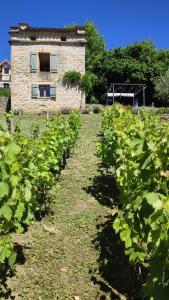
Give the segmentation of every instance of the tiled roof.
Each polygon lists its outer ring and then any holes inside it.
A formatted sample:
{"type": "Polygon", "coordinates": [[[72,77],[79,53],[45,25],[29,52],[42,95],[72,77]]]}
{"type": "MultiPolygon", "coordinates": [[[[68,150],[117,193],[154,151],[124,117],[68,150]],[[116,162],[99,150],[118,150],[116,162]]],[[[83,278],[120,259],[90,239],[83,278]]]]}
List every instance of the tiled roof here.
{"type": "Polygon", "coordinates": [[[11,25],[10,30],[11,28],[10,33],[15,32],[17,32],[22,33],[20,32],[27,33],[41,32],[52,33],[62,33],[73,34],[77,34],[79,29],[80,30],[85,31],[85,27],[83,26],[76,26],[71,28],[64,27],[66,28],[60,28],[38,27],[32,27],[25,23],[19,23],[19,25],[17,26],[12,26],[11,25]]]}
{"type": "Polygon", "coordinates": [[[4,60],[1,62],[0,61],[0,66],[1,66],[6,63],[9,65],[11,65],[9,61],[6,59],[4,60]]]}

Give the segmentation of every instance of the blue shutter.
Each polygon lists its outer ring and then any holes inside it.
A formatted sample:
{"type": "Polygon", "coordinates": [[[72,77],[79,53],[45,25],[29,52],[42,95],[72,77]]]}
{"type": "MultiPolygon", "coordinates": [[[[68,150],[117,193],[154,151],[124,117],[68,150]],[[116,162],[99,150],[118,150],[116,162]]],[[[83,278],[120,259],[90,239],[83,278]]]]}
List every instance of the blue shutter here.
{"type": "Polygon", "coordinates": [[[30,53],[30,70],[33,74],[33,72],[37,72],[37,53],[30,53]]]}
{"type": "Polygon", "coordinates": [[[50,72],[54,72],[53,73],[57,72],[57,58],[56,54],[50,54],[50,72]]]}
{"type": "Polygon", "coordinates": [[[39,90],[40,92],[40,97],[44,97],[44,86],[40,86],[39,90]]]}
{"type": "Polygon", "coordinates": [[[50,87],[50,97],[56,97],[56,84],[51,84],[50,87]]]}
{"type": "Polygon", "coordinates": [[[32,98],[37,98],[38,96],[39,86],[35,84],[32,84],[32,98]]]}
{"type": "Polygon", "coordinates": [[[47,86],[46,89],[46,97],[50,97],[50,86],[47,86]]]}

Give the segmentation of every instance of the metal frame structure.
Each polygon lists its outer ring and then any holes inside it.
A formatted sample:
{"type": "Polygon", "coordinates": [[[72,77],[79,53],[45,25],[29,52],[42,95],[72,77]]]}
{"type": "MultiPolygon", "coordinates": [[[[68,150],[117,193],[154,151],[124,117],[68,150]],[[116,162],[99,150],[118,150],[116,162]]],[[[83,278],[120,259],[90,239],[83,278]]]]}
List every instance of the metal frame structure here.
{"type": "MultiPolygon", "coordinates": [[[[113,98],[113,105],[115,101],[115,97],[132,97],[133,99],[133,107],[134,105],[134,100],[137,95],[142,91],[143,102],[143,106],[145,106],[145,91],[147,87],[145,84],[140,84],[122,83],[111,83],[111,85],[107,93],[107,97],[114,97],[113,98]],[[124,87],[131,87],[135,90],[134,92],[126,93],[123,92],[119,93],[115,93],[115,87],[121,87],[119,86],[124,87]]],[[[107,105],[108,103],[108,98],[107,99],[107,105]]]]}

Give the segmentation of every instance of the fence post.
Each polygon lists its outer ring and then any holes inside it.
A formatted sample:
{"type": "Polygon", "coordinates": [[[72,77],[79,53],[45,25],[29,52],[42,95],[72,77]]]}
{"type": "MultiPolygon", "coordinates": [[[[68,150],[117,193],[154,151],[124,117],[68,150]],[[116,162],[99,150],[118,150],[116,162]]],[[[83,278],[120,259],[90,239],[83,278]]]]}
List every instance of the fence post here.
{"type": "Polygon", "coordinates": [[[49,111],[47,111],[46,114],[46,119],[48,123],[49,120],[49,111]]]}

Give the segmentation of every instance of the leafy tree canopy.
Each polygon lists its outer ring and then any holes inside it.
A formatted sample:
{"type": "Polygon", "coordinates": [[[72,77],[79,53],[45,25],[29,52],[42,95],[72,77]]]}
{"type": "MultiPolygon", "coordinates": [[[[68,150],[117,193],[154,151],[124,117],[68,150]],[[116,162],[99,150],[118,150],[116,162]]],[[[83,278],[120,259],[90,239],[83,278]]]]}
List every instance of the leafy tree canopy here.
{"type": "Polygon", "coordinates": [[[145,83],[148,87],[147,91],[147,95],[151,102],[155,97],[155,82],[158,77],[166,71],[169,67],[169,51],[159,50],[156,49],[154,43],[151,41],[141,41],[143,42],[135,43],[123,48],[116,48],[108,51],[104,51],[98,62],[94,65],[93,71],[95,75],[97,75],[98,80],[94,88],[94,92],[99,99],[101,98],[104,93],[106,93],[110,85],[110,83],[115,82],[141,83],[145,83]]]}
{"type": "MultiPolygon", "coordinates": [[[[161,50],[157,49],[152,41],[147,40],[135,43],[125,47],[120,47],[109,50],[105,50],[105,45],[104,38],[101,36],[93,23],[86,21],[85,26],[87,43],[86,56],[86,60],[87,82],[92,78],[90,81],[90,91],[87,95],[88,100],[94,97],[100,101],[106,93],[112,82],[143,83],[147,85],[146,98],[151,102],[157,99],[157,95],[161,95],[155,92],[155,87],[157,79],[162,77],[161,76],[166,72],[169,67],[169,50],[161,50]]],[[[77,25],[75,24],[68,27],[74,27],[77,25]]],[[[163,97],[159,99],[165,99],[163,97]]]]}
{"type": "Polygon", "coordinates": [[[155,85],[155,89],[157,93],[159,100],[161,100],[165,102],[165,103],[169,103],[169,68],[165,73],[165,74],[160,76],[157,80],[155,85]]]}
{"type": "MultiPolygon", "coordinates": [[[[101,36],[100,35],[98,31],[95,27],[94,23],[92,23],[88,21],[86,21],[85,24],[86,37],[87,41],[86,58],[86,70],[88,71],[92,71],[93,69],[93,65],[97,63],[99,58],[101,57],[105,47],[105,45],[103,37],[101,36]]],[[[75,23],[72,24],[63,26],[66,28],[74,28],[78,25],[75,23]]]]}
{"type": "Polygon", "coordinates": [[[95,27],[94,23],[90,23],[89,21],[86,21],[85,26],[87,43],[86,56],[86,67],[87,71],[93,71],[93,69],[94,65],[98,63],[98,61],[102,56],[105,47],[105,43],[103,37],[99,35],[99,33],[95,27]]]}

